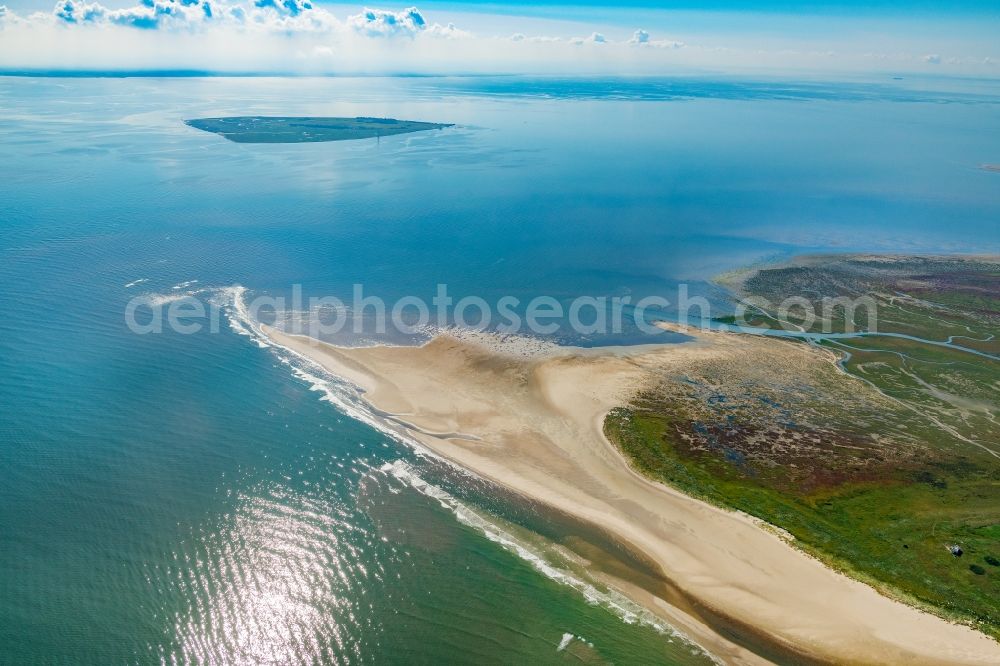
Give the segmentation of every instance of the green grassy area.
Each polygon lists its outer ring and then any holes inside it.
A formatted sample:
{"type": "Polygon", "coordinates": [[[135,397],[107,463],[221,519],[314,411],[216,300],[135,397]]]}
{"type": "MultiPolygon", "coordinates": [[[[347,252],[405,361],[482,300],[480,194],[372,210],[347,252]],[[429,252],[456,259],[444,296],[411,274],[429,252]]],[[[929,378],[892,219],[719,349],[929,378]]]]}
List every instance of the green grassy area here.
{"type": "Polygon", "coordinates": [[[814,258],[797,265],[759,270],[743,284],[744,299],[755,304],[745,318],[749,325],[769,329],[802,327],[814,333],[862,330],[869,334],[855,339],[825,339],[817,343],[844,355],[843,368],[936,423],[937,428],[966,444],[987,446],[1000,453],[1000,263],[985,258],[909,257],[847,257],[814,258]],[[780,303],[791,296],[809,302],[815,313],[830,312],[833,317],[808,323],[797,308],[781,310],[780,303]],[[829,306],[832,298],[864,299],[869,304],[851,308],[829,306]],[[891,334],[914,336],[917,340],[895,337],[891,334]]]}
{"type": "Polygon", "coordinates": [[[988,633],[1000,639],[1000,567],[990,563],[1000,561],[1000,467],[989,468],[974,460],[929,461],[921,468],[912,468],[875,482],[849,483],[801,494],[775,485],[715,456],[684,456],[675,445],[674,419],[682,418],[655,401],[613,411],[604,424],[608,435],[641,471],[695,496],[757,516],[792,533],[800,546],[835,567],[870,583],[892,596],[933,609],[950,618],[972,622],[988,633]],[[946,547],[959,543],[965,552],[955,558],[946,547]]]}
{"type": "MultiPolygon", "coordinates": [[[[952,619],[967,621],[1000,639],[1000,456],[1000,360],[969,352],[968,348],[995,355],[1000,331],[1000,264],[991,260],[908,257],[832,257],[758,271],[743,284],[742,298],[754,304],[747,323],[766,329],[803,323],[791,313],[781,315],[776,305],[787,296],[800,297],[820,308],[825,298],[867,296],[878,305],[876,314],[854,312],[853,323],[863,331],[876,324],[880,335],[820,340],[814,344],[841,357],[836,367],[817,352],[814,362],[802,361],[788,341],[758,339],[750,360],[730,358],[723,362],[694,364],[681,376],[665,377],[660,385],[608,416],[605,431],[642,472],[710,502],[744,511],[791,532],[797,545],[835,567],[872,584],[884,592],[952,619]],[[888,336],[884,333],[910,334],[925,341],[888,336]],[[964,552],[957,558],[948,548],[956,544],[964,552]],[[950,336],[969,336],[942,347],[950,336]]],[[[843,308],[833,320],[832,332],[842,331],[848,322],[843,308]]]]}
{"type": "MultiPolygon", "coordinates": [[[[1000,339],[977,342],[996,334],[1000,324],[1000,265],[996,260],[977,259],[916,257],[857,258],[820,257],[788,266],[762,269],[751,275],[742,286],[742,299],[746,306],[746,320],[749,325],[767,328],[793,328],[800,326],[811,332],[833,333],[870,330],[898,333],[944,342],[951,336],[970,336],[965,342],[1000,350],[1000,339]],[[789,304],[781,317],[781,304],[791,297],[808,301],[813,317],[807,319],[799,306],[789,304]],[[846,305],[843,298],[854,302],[846,305]]],[[[732,324],[732,316],[724,319],[732,324]]]]}

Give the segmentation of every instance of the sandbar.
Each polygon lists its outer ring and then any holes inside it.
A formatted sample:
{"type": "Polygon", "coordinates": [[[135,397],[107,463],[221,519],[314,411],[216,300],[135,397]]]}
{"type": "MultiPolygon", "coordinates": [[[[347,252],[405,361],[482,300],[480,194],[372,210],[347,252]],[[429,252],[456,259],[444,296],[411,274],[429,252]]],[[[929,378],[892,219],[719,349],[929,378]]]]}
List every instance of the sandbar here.
{"type": "MultiPolygon", "coordinates": [[[[344,348],[266,328],[265,333],[276,343],[319,364],[360,388],[366,401],[408,429],[410,435],[436,454],[501,486],[604,529],[657,564],[671,583],[704,608],[767,637],[779,649],[807,660],[833,663],[1000,664],[1000,644],[972,628],[952,623],[882,595],[869,586],[837,572],[793,547],[775,530],[746,515],[713,506],[637,474],[603,434],[603,420],[610,409],[624,404],[659,374],[683,371],[684,364],[706,355],[751,358],[760,345],[786,345],[790,362],[809,360],[795,355],[825,353],[803,345],[720,333],[695,333],[687,343],[598,349],[558,348],[519,356],[476,341],[441,335],[421,346],[344,348]]],[[[623,590],[727,663],[764,663],[768,660],[713,629],[708,621],[639,590],[623,590]]]]}

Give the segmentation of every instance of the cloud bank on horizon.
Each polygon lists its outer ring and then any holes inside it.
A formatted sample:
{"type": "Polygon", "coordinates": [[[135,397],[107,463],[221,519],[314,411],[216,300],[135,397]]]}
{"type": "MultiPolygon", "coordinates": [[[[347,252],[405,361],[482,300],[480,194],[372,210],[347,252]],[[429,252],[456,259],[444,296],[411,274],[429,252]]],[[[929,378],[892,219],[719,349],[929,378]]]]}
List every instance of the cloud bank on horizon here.
{"type": "MultiPolygon", "coordinates": [[[[629,21],[648,17],[651,13],[609,8],[617,17],[605,26],[583,21],[543,21],[527,16],[464,15],[474,28],[433,21],[416,7],[394,10],[367,8],[339,17],[313,0],[140,0],[138,4],[115,8],[84,0],[60,0],[51,11],[17,13],[0,4],[0,69],[89,71],[196,70],[222,73],[299,74],[466,74],[495,73],[570,74],[665,74],[692,71],[830,73],[882,72],[939,73],[966,76],[1000,76],[1000,50],[993,39],[964,39],[960,30],[947,36],[924,30],[911,35],[888,24],[837,38],[824,35],[825,30],[760,30],[770,19],[761,19],[744,30],[702,29],[685,34],[657,34],[652,27],[626,26],[629,21]],[[504,30],[517,21],[518,31],[504,30]]],[[[669,25],[670,12],[660,12],[669,25]]]]}

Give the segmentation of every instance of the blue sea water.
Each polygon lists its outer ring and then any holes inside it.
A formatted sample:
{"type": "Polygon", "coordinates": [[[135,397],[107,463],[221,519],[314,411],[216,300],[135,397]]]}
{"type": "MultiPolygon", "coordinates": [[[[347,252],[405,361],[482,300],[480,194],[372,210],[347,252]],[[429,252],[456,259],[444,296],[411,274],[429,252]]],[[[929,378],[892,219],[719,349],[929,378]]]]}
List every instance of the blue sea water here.
{"type": "MultiPolygon", "coordinates": [[[[642,569],[586,528],[548,515],[422,456],[363,418],[337,383],[239,331],[235,284],[252,294],[286,295],[298,283],[306,294],[349,298],[356,283],[389,301],[410,294],[430,298],[441,283],[456,297],[645,295],[670,292],[679,281],[716,300],[711,276],[741,265],[806,251],[1000,252],[1000,175],[978,167],[1000,161],[1000,85],[983,81],[864,82],[847,84],[686,80],[119,78],[0,77],[0,566],[0,663],[260,663],[562,660],[701,663],[706,656],[664,627],[654,627],[576,573],[567,585],[553,544],[590,546],[642,569]],[[306,144],[237,144],[183,125],[186,118],[225,115],[385,116],[456,124],[454,128],[371,141],[306,144]],[[223,309],[217,333],[136,335],[125,326],[124,307],[137,294],[167,299],[190,293],[223,309]]],[[[559,339],[587,344],[640,339],[630,330],[618,336],[559,339]]]]}

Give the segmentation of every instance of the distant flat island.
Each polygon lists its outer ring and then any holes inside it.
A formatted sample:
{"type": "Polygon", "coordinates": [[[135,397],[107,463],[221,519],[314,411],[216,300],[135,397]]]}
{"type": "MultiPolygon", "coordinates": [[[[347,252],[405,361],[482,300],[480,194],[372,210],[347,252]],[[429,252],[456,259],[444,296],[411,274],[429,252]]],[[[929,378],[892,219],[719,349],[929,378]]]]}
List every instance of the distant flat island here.
{"type": "Polygon", "coordinates": [[[383,118],[359,117],[354,118],[336,117],[293,117],[238,116],[234,117],[202,118],[184,121],[191,127],[218,134],[231,141],[243,143],[290,143],[338,141],[373,138],[449,127],[453,124],[434,123],[383,118]]]}

